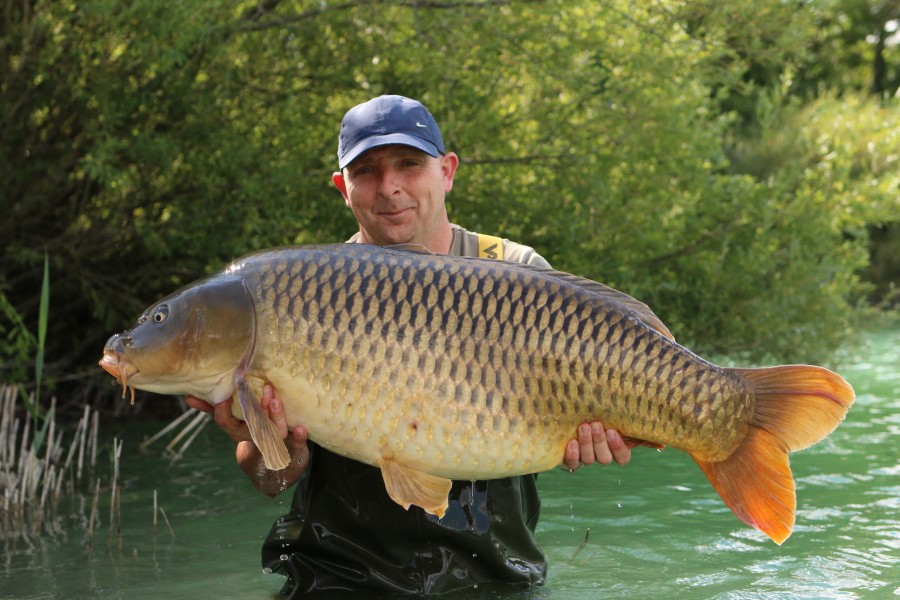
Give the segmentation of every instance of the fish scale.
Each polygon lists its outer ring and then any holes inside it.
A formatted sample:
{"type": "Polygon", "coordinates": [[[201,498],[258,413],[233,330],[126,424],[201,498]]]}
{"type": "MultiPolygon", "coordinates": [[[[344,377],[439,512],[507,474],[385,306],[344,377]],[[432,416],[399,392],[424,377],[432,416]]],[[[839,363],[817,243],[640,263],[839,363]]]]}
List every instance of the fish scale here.
{"type": "Polygon", "coordinates": [[[659,447],[669,445],[689,453],[737,517],[781,543],[791,534],[797,498],[787,455],[821,440],[840,423],[855,398],[851,387],[839,375],[818,366],[790,365],[755,369],[719,368],[676,343],[666,327],[646,305],[602,284],[557,271],[502,261],[444,256],[399,249],[343,244],[276,249],[241,258],[221,273],[188,286],[151,306],[132,329],[109,339],[100,364],[124,385],[162,393],[190,394],[214,404],[235,398],[232,410],[244,420],[269,469],[284,469],[290,459],[279,432],[259,402],[264,382],[271,383],[282,402],[288,426],[305,425],[312,440],[340,454],[380,467],[388,494],[401,506],[415,505],[440,516],[446,508],[451,479],[487,479],[546,470],[562,462],[565,447],[580,423],[600,420],[633,442],[659,447]]]}
{"type": "MultiPolygon", "coordinates": [[[[692,380],[724,377],[720,370],[684,351],[668,353],[676,362],[666,369],[663,336],[623,310],[598,307],[592,293],[525,268],[508,276],[509,265],[484,261],[448,261],[447,257],[397,252],[378,254],[375,260],[363,261],[327,252],[308,252],[293,261],[279,260],[249,279],[250,293],[260,299],[257,317],[261,326],[274,334],[258,341],[248,373],[264,372],[280,391],[289,419],[305,422],[317,410],[339,422],[322,421],[321,428],[337,428],[335,438],[353,421],[359,439],[343,439],[337,446],[355,458],[373,462],[387,450],[417,468],[435,435],[456,439],[474,428],[502,434],[441,453],[446,464],[429,468],[432,473],[449,478],[490,476],[489,472],[472,471],[472,462],[507,465],[510,475],[543,470],[559,463],[564,447],[581,421],[601,417],[608,426],[625,428],[632,437],[695,447],[711,430],[710,419],[693,409],[731,394],[749,402],[750,394],[734,382],[713,387],[686,383],[685,365],[690,361],[692,380]],[[348,402],[347,398],[368,398],[382,406],[380,420],[348,402]],[[656,393],[658,412],[643,400],[653,383],[656,393]],[[669,385],[659,386],[658,373],[672,373],[669,385]],[[294,395],[290,381],[299,376],[305,381],[294,395]]],[[[733,448],[742,428],[721,422],[726,453],[733,448]]],[[[314,438],[319,424],[306,423],[314,438]]],[[[749,410],[731,416],[748,420],[749,410]]]]}

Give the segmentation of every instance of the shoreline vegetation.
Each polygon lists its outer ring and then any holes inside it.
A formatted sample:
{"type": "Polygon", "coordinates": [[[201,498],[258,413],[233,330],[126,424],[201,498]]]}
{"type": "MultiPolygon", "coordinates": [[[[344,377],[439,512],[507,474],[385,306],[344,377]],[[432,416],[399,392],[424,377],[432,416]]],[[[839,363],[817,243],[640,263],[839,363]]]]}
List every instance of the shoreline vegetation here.
{"type": "MultiPolygon", "coordinates": [[[[122,550],[122,475],[120,469],[124,440],[116,437],[103,443],[100,433],[101,411],[85,404],[79,419],[57,415],[56,398],[51,398],[49,410],[43,411],[36,405],[33,393],[25,400],[22,386],[0,384],[0,542],[6,545],[30,541],[44,535],[66,535],[84,528],[84,551],[89,557],[95,548],[95,536],[103,526],[101,504],[108,502],[109,511],[106,522],[108,528],[107,547],[122,550]],[[103,453],[109,455],[109,474],[102,464],[103,453]]],[[[162,452],[171,462],[179,461],[211,419],[208,414],[190,408],[140,445],[142,452],[167,435],[174,435],[162,452]]],[[[153,530],[155,534],[161,519],[172,541],[175,535],[164,508],[159,503],[155,489],[153,495],[153,530]]]]}
{"type": "MultiPolygon", "coordinates": [[[[95,533],[100,524],[98,508],[101,489],[108,489],[110,494],[109,543],[113,544],[113,526],[117,530],[116,537],[121,544],[120,478],[119,463],[123,441],[113,439],[112,475],[104,487],[97,466],[99,422],[99,413],[86,404],[73,432],[57,421],[55,398],[51,400],[49,409],[40,417],[34,417],[21,400],[21,387],[0,384],[0,499],[0,540],[7,544],[48,534],[62,534],[67,528],[65,523],[72,514],[80,515],[86,524],[86,553],[91,553],[95,533]],[[89,502],[90,508],[86,518],[84,514],[89,502]]],[[[35,400],[32,393],[28,405],[33,407],[35,400]]]]}
{"type": "Polygon", "coordinates": [[[12,2],[0,27],[0,132],[0,191],[5,215],[0,222],[0,524],[5,538],[13,523],[23,536],[57,527],[64,504],[80,505],[88,531],[98,527],[100,494],[116,505],[118,442],[109,448],[110,472],[97,465],[97,420],[180,421],[181,431],[165,450],[178,459],[208,422],[184,412],[184,401],[150,402],[142,392],[132,407],[97,364],[106,338],[128,326],[149,303],[249,252],[277,246],[345,240],[356,224],[331,185],[338,123],[349,106],[386,92],[421,98],[444,125],[446,141],[462,158],[448,207],[451,219],[470,229],[519,240],[536,248],[555,267],[620,289],[651,307],[685,347],[739,364],[834,364],[851,358],[865,330],[900,325],[900,23],[887,2],[785,3],[779,0],[729,3],[533,1],[511,9],[505,2],[411,3],[372,13],[366,1],[302,8],[303,2],[270,2],[245,10],[191,0],[161,10],[157,0],[113,4],[87,0],[77,3],[12,2]]]}
{"type": "Polygon", "coordinates": [[[122,402],[96,364],[108,336],[127,327],[148,304],[250,252],[276,246],[344,241],[357,225],[331,183],[340,118],[353,105],[381,94],[402,94],[422,100],[442,124],[446,143],[462,159],[448,203],[449,218],[470,230],[515,239],[532,246],[556,268],[612,286],[650,305],[680,341],[705,356],[735,355],[746,361],[826,363],[853,337],[853,326],[871,304],[898,302],[890,285],[900,280],[900,25],[893,2],[661,2],[657,0],[400,2],[373,13],[370,2],[318,3],[307,0],[249,3],[246,9],[198,0],[162,5],[157,0],[54,2],[11,2],[0,26],[0,200],[0,382],[34,385],[35,348],[47,298],[38,294],[48,271],[53,280],[40,386],[58,398],[57,415],[79,415],[84,402],[116,417],[148,419],[177,417],[177,404],[122,402]]]}

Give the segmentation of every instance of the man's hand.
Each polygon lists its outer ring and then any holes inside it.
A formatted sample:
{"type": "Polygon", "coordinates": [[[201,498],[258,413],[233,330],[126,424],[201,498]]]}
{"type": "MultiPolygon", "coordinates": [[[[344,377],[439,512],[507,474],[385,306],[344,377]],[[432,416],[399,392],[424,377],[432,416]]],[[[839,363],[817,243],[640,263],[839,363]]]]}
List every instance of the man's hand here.
{"type": "Polygon", "coordinates": [[[236,442],[251,441],[249,430],[245,422],[234,417],[232,413],[232,398],[215,405],[211,405],[205,401],[199,399],[189,395],[186,398],[186,403],[191,407],[206,413],[212,414],[217,425],[236,442]]]}
{"type": "Polygon", "coordinates": [[[605,428],[602,422],[595,421],[590,423],[582,423],[579,427],[577,433],[577,439],[570,440],[566,447],[563,462],[563,466],[571,471],[576,470],[581,464],[588,465],[596,462],[605,465],[614,461],[621,466],[629,462],[632,448],[634,444],[626,442],[616,430],[605,428]]]}
{"type": "Polygon", "coordinates": [[[253,441],[246,423],[234,417],[231,410],[233,400],[229,399],[213,406],[204,401],[189,395],[185,400],[190,407],[213,415],[218,426],[237,442],[236,459],[240,467],[252,482],[254,486],[266,495],[275,496],[295,482],[309,466],[308,434],[304,426],[295,426],[289,433],[281,401],[274,396],[274,390],[271,384],[265,383],[260,404],[285,441],[291,460],[289,466],[279,471],[271,471],[265,468],[264,459],[253,441]]]}

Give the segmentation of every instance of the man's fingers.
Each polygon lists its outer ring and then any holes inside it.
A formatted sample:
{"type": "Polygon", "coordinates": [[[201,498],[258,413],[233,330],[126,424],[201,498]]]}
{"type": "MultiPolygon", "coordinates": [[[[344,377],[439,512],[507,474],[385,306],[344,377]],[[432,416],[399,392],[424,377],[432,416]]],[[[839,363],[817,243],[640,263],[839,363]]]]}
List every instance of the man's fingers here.
{"type": "Polygon", "coordinates": [[[233,400],[229,399],[215,405],[214,419],[217,425],[221,428],[235,441],[239,442],[244,441],[248,441],[252,439],[245,423],[234,417],[231,411],[233,400]]]}
{"type": "MultiPolygon", "coordinates": [[[[613,459],[613,455],[608,444],[607,435],[607,431],[601,422],[595,421],[590,424],[589,430],[590,432],[590,438],[591,456],[598,462],[604,465],[609,464],[613,459]]],[[[582,457],[583,464],[592,464],[584,460],[584,451],[582,457]]]]}
{"type": "Polygon", "coordinates": [[[305,445],[308,440],[308,432],[301,424],[291,429],[287,441],[290,445],[297,446],[305,445]]]}
{"type": "Polygon", "coordinates": [[[269,383],[265,383],[263,389],[262,396],[260,401],[260,405],[264,410],[268,408],[269,404],[274,397],[274,390],[273,386],[269,383]]]}
{"type": "Polygon", "coordinates": [[[594,421],[590,423],[581,423],[576,432],[576,439],[571,440],[566,444],[563,462],[563,466],[571,471],[575,470],[582,464],[587,465],[597,463],[605,465],[615,462],[620,465],[624,465],[629,462],[632,448],[634,444],[623,439],[620,433],[613,429],[606,429],[601,421],[594,421]]]}
{"type": "Polygon", "coordinates": [[[229,399],[214,405],[214,415],[216,423],[221,427],[226,429],[234,426],[234,422],[237,421],[232,414],[231,410],[233,399],[229,399]]]}
{"type": "Polygon", "coordinates": [[[283,439],[288,437],[289,432],[285,417],[283,404],[275,395],[274,387],[270,383],[266,383],[263,388],[261,403],[262,408],[268,411],[269,418],[276,427],[280,435],[283,439]]]}
{"type": "Polygon", "coordinates": [[[563,464],[568,470],[573,471],[580,466],[580,449],[579,442],[573,439],[568,442],[565,450],[563,464]]]}
{"type": "Polygon", "coordinates": [[[268,404],[268,410],[270,419],[276,427],[281,437],[285,439],[288,435],[288,429],[281,401],[277,398],[272,397],[268,404]]]}
{"type": "Polygon", "coordinates": [[[290,432],[288,436],[285,440],[292,457],[300,465],[309,465],[309,449],[307,445],[308,437],[308,433],[303,426],[296,426],[290,432]]]}
{"type": "Polygon", "coordinates": [[[587,423],[583,423],[578,427],[577,434],[577,438],[580,454],[579,458],[581,463],[587,465],[592,464],[595,460],[594,444],[592,438],[591,426],[587,423]]]}
{"type": "Polygon", "coordinates": [[[197,410],[210,414],[214,413],[214,406],[200,399],[190,395],[188,395],[185,400],[188,406],[197,410]]]}
{"type": "Polygon", "coordinates": [[[606,432],[607,444],[607,450],[611,453],[611,457],[618,465],[625,465],[630,461],[631,451],[629,444],[624,441],[622,437],[617,431],[611,429],[606,432]]]}

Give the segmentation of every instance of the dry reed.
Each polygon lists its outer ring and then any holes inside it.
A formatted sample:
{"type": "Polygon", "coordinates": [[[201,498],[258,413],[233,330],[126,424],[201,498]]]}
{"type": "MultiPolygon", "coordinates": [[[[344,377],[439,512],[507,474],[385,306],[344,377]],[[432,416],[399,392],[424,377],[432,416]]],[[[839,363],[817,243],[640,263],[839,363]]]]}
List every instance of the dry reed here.
{"type": "MultiPolygon", "coordinates": [[[[101,524],[100,502],[101,488],[109,490],[108,547],[123,550],[122,491],[120,464],[124,441],[113,437],[110,455],[112,470],[108,489],[103,485],[96,468],[98,448],[99,414],[86,405],[72,433],[57,424],[55,398],[44,417],[31,418],[19,403],[21,396],[18,386],[0,385],[0,540],[21,540],[30,545],[33,537],[46,533],[63,534],[59,504],[68,498],[82,505],[79,510],[83,516],[86,501],[91,500],[86,526],[86,552],[89,557],[94,549],[94,537],[101,524]]],[[[181,457],[210,419],[205,413],[191,409],[142,445],[142,450],[186,421],[185,426],[165,448],[172,461],[181,457]]],[[[169,520],[154,491],[153,504],[153,531],[156,535],[158,510],[173,542],[175,535],[169,520]]],[[[33,405],[35,401],[32,394],[28,404],[33,405]]]]}
{"type": "MultiPolygon", "coordinates": [[[[61,531],[59,508],[62,497],[75,495],[94,486],[99,421],[96,414],[86,405],[68,447],[64,446],[65,432],[56,423],[56,400],[51,400],[49,411],[39,419],[16,409],[22,393],[16,386],[0,385],[0,525],[0,539],[26,538],[46,532],[57,533],[61,531]]],[[[33,394],[29,397],[29,404],[33,405],[35,401],[33,394]]]]}
{"type": "Polygon", "coordinates": [[[206,413],[190,408],[163,429],[141,444],[141,449],[144,450],[168,433],[178,428],[183,422],[188,421],[184,426],[167,445],[164,452],[170,458],[170,462],[174,462],[180,459],[206,425],[211,421],[211,417],[206,413]],[[188,437],[179,448],[178,443],[188,437]]]}

